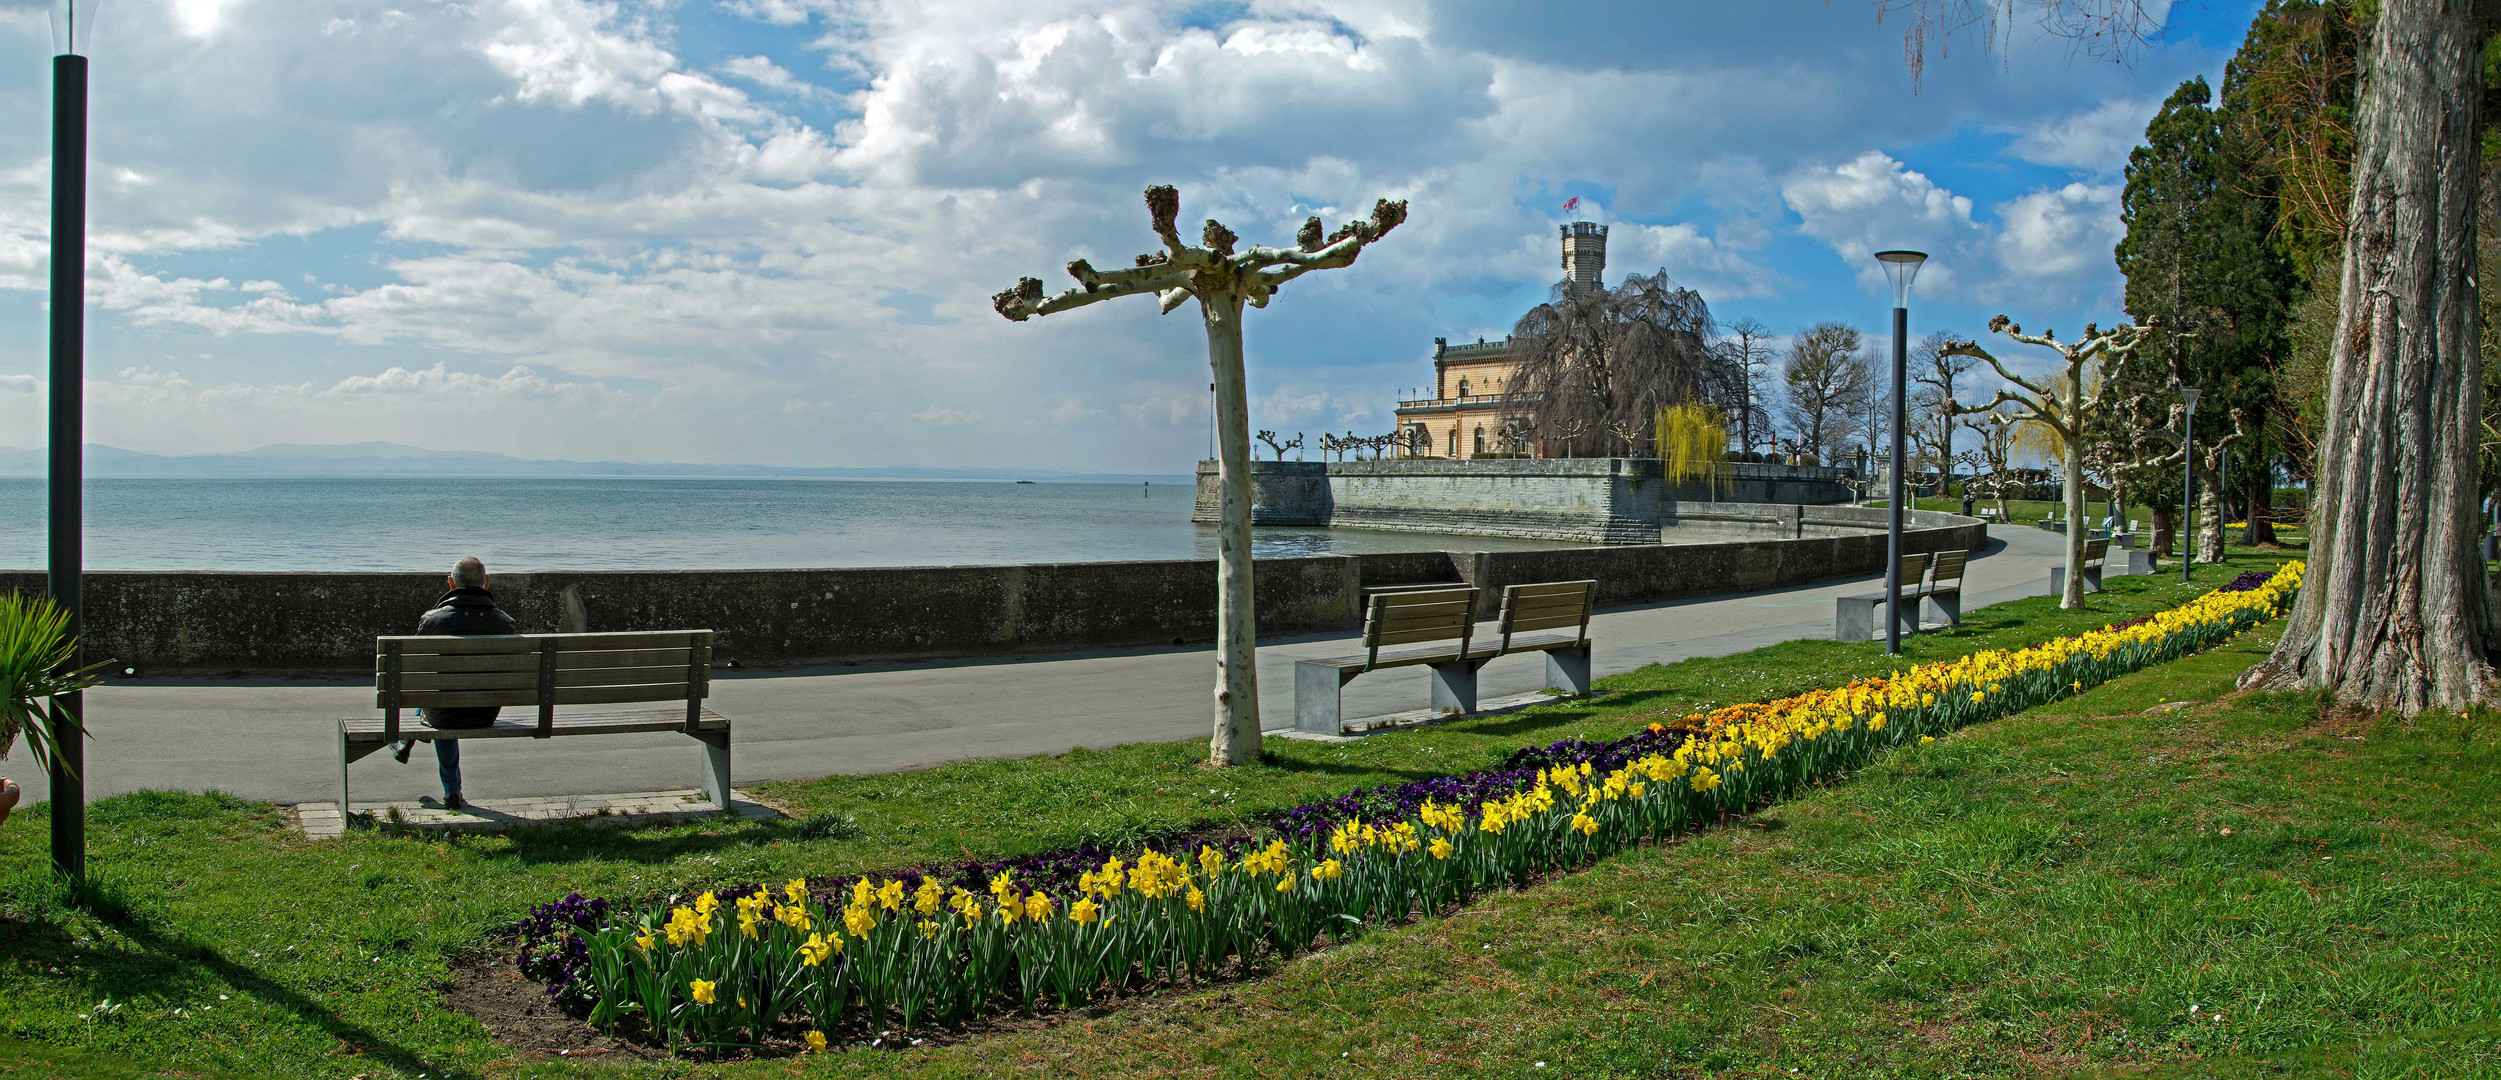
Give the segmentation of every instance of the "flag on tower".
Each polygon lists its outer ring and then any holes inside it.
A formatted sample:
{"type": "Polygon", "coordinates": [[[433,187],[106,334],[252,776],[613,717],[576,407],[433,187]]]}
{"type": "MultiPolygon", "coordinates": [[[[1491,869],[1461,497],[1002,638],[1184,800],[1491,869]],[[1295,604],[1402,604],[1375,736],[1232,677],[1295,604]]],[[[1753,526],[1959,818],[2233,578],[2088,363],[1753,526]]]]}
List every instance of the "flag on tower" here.
{"type": "Polygon", "coordinates": [[[1576,196],[1568,200],[1563,207],[1564,212],[1569,213],[1576,209],[1580,202],[1580,198],[1576,196]]]}

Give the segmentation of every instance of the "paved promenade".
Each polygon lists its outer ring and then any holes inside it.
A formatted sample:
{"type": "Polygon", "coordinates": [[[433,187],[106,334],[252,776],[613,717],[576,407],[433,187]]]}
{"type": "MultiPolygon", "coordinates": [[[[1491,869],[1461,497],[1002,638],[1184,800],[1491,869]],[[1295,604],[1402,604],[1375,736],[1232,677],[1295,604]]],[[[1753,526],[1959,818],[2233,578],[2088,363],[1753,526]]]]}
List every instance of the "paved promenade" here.
{"type": "MultiPolygon", "coordinates": [[[[1042,658],[860,663],[765,673],[718,673],[711,704],[736,722],[732,769],[737,783],[913,769],[961,759],[1012,757],[1146,741],[1206,738],[1211,720],[1212,647],[1200,646],[1050,655],[1042,658]]],[[[248,798],[289,803],[336,799],[335,718],[373,713],[371,682],[144,679],[107,684],[87,695],[94,732],[88,751],[90,798],[141,788],[222,789],[248,798]]],[[[1782,641],[1830,637],[1834,596],[1871,588],[1865,578],[1749,594],[1603,610],[1592,622],[1598,675],[1699,656],[1727,655],[1782,641]]],[[[468,794],[475,798],[572,795],[696,787],[697,745],[680,734],[477,741],[463,746],[468,794]]],[[[1966,579],[1966,609],[2045,592],[2046,567],[2059,561],[2061,537],[2034,529],[2001,527],[1966,579]]],[[[1292,660],[1352,651],[1351,634],[1267,641],[1259,651],[1262,714],[1270,730],[1292,727],[1292,660]]],[[[422,745],[406,767],[377,754],[351,766],[357,801],[408,801],[437,792],[431,751],[422,745]]],[[[1345,715],[1352,719],[1419,709],[1428,697],[1422,668],[1367,674],[1345,688],[1345,715]]],[[[1487,702],[1544,688],[1543,659],[1530,655],[1495,660],[1480,675],[1480,696],[1487,702]]],[[[27,786],[30,801],[49,797],[22,752],[0,768],[27,786]]]]}

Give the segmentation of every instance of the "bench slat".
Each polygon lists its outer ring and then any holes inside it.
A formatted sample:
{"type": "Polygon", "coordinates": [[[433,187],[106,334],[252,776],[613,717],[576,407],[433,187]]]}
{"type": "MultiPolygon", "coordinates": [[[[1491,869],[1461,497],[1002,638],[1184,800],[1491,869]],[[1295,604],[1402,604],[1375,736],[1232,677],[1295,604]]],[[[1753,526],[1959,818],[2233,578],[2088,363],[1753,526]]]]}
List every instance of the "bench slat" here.
{"type": "Polygon", "coordinates": [[[377,642],[399,642],[405,655],[437,654],[464,655],[522,652],[535,653],[539,641],[549,639],[557,640],[559,651],[581,651],[695,647],[704,635],[703,631],[673,630],[646,632],[598,634],[551,634],[459,636],[401,636],[380,638],[377,642]]]}
{"type": "MultiPolygon", "coordinates": [[[[684,701],[690,698],[689,688],[681,673],[676,682],[626,686],[560,687],[555,693],[555,705],[684,701]]],[[[535,706],[540,702],[534,679],[528,689],[503,690],[401,691],[397,703],[401,709],[497,706],[535,706]]],[[[377,691],[377,707],[389,707],[387,695],[377,691]]],[[[695,687],[695,696],[707,696],[708,685],[695,687]]]]}
{"type": "MultiPolygon", "coordinates": [[[[539,663],[535,648],[500,654],[403,654],[403,672],[429,673],[536,671],[539,663]]],[[[682,669],[689,659],[689,648],[579,651],[559,651],[561,669],[578,669],[634,667],[670,667],[682,669]]]]}
{"type": "Polygon", "coordinates": [[[1578,629],[1585,621],[1580,611],[1576,609],[1571,611],[1534,617],[1514,618],[1509,626],[1515,636],[1521,633],[1567,627],[1574,628],[1576,637],[1578,629]]]}
{"type": "MultiPolygon", "coordinates": [[[[1443,644],[1379,650],[1377,662],[1370,665],[1377,668],[1433,663],[1459,659],[1455,641],[1443,644]]],[[[1297,663],[1309,663],[1345,670],[1360,670],[1366,667],[1366,655],[1357,654],[1346,656],[1298,659],[1297,663]]],[[[1497,654],[1500,648],[1493,642],[1481,641],[1472,643],[1467,654],[1468,659],[1487,659],[1497,654]]]]}
{"type": "Polygon", "coordinates": [[[1507,591],[1516,600],[1539,599],[1554,597],[1582,598],[1594,591],[1595,580],[1574,581],[1576,582],[1544,583],[1508,587],[1507,591]]]}
{"type": "MultiPolygon", "coordinates": [[[[554,674],[556,687],[676,685],[682,689],[686,682],[686,667],[682,659],[677,665],[660,666],[569,669],[560,663],[554,674]]],[[[448,673],[403,673],[401,681],[403,691],[423,690],[434,691],[526,689],[538,687],[540,675],[534,662],[530,670],[448,673]]]]}
{"type": "Polygon", "coordinates": [[[1472,620],[1472,605],[1463,604],[1439,605],[1429,610],[1406,609],[1371,621],[1371,626],[1383,632],[1439,627],[1449,628],[1453,631],[1472,620]]]}
{"type": "Polygon", "coordinates": [[[1534,633],[1517,633],[1511,638],[1510,652],[1540,651],[1553,648],[1584,645],[1585,641],[1576,630],[1570,632],[1546,631],[1534,633]]]}
{"type": "Polygon", "coordinates": [[[1565,598],[1544,598],[1513,603],[1508,610],[1520,617],[1535,617],[1561,613],[1577,614],[1588,610],[1590,606],[1585,595],[1565,598]]]}
{"type": "MultiPolygon", "coordinates": [[[[683,731],[685,722],[683,710],[673,707],[656,709],[608,710],[556,714],[552,735],[615,734],[641,732],[683,731]]],[[[402,739],[429,740],[439,738],[534,738],[539,731],[535,716],[525,719],[499,718],[492,727],[440,730],[418,723],[406,724],[399,733],[402,739]]],[[[380,717],[355,717],[344,720],[350,742],[386,741],[380,717]]],[[[728,718],[705,708],[700,729],[709,732],[729,729],[728,718]]]]}
{"type": "Polygon", "coordinates": [[[1455,642],[1460,636],[1460,626],[1453,625],[1445,628],[1426,628],[1387,632],[1367,636],[1366,640],[1369,645],[1388,646],[1437,641],[1455,642]]]}

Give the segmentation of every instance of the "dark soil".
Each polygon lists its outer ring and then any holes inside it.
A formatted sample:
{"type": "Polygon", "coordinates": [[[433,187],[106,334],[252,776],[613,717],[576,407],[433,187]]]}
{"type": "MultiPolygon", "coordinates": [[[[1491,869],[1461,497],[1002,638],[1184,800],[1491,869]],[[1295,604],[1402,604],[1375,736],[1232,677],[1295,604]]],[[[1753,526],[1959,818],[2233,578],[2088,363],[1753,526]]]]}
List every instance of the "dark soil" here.
{"type": "Polygon", "coordinates": [[[653,1060],[667,1059],[665,1051],[610,1036],[560,1009],[540,984],[522,975],[510,961],[510,950],[501,943],[454,962],[451,979],[438,988],[444,1007],[477,1019],[498,1042],[524,1054],[548,1059],[615,1054],[653,1060]]]}

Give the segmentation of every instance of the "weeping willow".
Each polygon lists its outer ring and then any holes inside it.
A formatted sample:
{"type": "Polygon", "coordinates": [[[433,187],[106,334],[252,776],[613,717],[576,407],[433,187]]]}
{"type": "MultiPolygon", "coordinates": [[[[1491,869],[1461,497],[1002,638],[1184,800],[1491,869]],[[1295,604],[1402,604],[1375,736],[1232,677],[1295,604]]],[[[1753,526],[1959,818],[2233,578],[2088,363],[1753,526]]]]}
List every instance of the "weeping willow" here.
{"type": "Polygon", "coordinates": [[[1709,480],[1716,489],[1722,476],[1721,463],[1727,444],[1727,436],[1719,410],[1696,402],[1660,407],[1654,417],[1653,431],[1659,457],[1663,463],[1665,476],[1669,481],[1709,480]]]}

